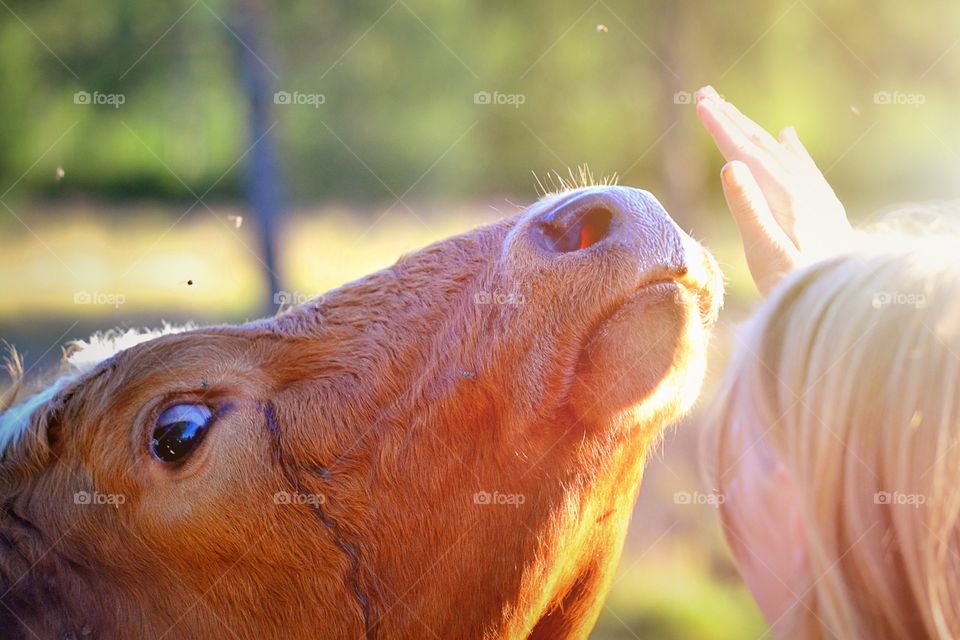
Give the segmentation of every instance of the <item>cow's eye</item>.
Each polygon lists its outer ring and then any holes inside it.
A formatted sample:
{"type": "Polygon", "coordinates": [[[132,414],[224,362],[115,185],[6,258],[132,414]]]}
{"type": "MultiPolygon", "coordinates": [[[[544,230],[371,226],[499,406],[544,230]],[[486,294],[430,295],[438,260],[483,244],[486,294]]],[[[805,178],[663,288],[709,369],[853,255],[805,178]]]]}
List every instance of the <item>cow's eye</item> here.
{"type": "Polygon", "coordinates": [[[167,409],[159,416],[150,441],[150,448],[155,457],[166,463],[177,463],[182,461],[199,446],[206,434],[213,417],[213,413],[210,408],[202,404],[179,404],[167,409]]]}

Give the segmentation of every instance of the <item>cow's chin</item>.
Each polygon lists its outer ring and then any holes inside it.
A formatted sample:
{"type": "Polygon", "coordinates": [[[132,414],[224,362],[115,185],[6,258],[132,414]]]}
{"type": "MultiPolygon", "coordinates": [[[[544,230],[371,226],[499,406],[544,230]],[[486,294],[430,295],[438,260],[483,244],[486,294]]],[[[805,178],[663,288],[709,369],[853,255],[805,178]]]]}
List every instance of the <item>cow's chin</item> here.
{"type": "Polygon", "coordinates": [[[699,392],[705,369],[707,332],[700,314],[698,295],[683,285],[669,280],[644,286],[631,295],[625,302],[600,322],[587,341],[578,360],[577,372],[570,396],[571,406],[580,424],[599,426],[613,423],[650,431],[657,430],[689,409],[699,392]]]}

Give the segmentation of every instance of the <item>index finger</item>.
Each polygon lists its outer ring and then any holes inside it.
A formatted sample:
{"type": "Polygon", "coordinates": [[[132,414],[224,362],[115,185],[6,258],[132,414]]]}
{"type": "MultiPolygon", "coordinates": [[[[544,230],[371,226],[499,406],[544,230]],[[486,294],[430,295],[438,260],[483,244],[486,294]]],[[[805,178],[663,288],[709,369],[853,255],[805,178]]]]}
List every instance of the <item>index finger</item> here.
{"type": "Polygon", "coordinates": [[[782,196],[785,189],[786,180],[785,175],[786,169],[772,154],[748,136],[738,124],[731,120],[728,114],[713,98],[706,96],[697,103],[697,114],[723,156],[729,161],[741,161],[747,165],[768,197],[776,199],[782,196]]]}
{"type": "Polygon", "coordinates": [[[714,99],[707,97],[697,102],[696,109],[699,118],[706,129],[711,136],[723,156],[728,160],[740,159],[736,157],[743,153],[750,143],[749,139],[745,136],[739,128],[732,123],[714,99]]]}

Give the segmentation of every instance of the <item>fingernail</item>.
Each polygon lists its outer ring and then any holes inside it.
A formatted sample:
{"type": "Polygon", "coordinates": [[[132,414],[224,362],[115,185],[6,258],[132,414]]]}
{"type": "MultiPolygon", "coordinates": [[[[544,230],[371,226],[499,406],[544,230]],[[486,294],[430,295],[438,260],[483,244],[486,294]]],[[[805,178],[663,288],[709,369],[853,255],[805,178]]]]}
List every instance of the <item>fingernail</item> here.
{"type": "Polygon", "coordinates": [[[733,164],[734,163],[730,162],[724,165],[723,164],[723,169],[720,169],[720,176],[728,187],[733,187],[737,186],[736,180],[736,176],[733,175],[733,164]]]}
{"type": "Polygon", "coordinates": [[[742,183],[738,174],[735,163],[732,162],[725,164],[721,171],[721,177],[727,186],[732,187],[739,187],[742,183]]]}
{"type": "Polygon", "coordinates": [[[718,97],[719,95],[717,91],[710,85],[706,85],[699,90],[699,93],[706,97],[718,97]]]}

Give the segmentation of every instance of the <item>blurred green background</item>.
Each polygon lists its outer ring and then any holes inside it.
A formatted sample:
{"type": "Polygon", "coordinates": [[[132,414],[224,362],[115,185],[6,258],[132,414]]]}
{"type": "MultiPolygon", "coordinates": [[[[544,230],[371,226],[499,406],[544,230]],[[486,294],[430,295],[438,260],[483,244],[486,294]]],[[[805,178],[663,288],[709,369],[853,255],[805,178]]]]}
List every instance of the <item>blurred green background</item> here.
{"type": "MultiPolygon", "coordinates": [[[[729,296],[715,342],[708,396],[723,365],[733,329],[755,302],[732,224],[725,215],[717,178],[721,160],[697,125],[689,94],[708,82],[771,130],[793,123],[858,223],[893,201],[955,199],[960,165],[960,132],[953,122],[960,102],[960,5],[953,0],[792,0],[636,0],[556,1],[546,5],[499,0],[472,3],[177,0],[159,3],[2,0],[0,10],[0,337],[19,347],[32,373],[56,364],[61,343],[98,329],[173,321],[234,322],[272,312],[278,301],[297,302],[382,266],[428,242],[514,212],[538,198],[537,181],[580,165],[654,192],[682,226],[713,249],[727,273],[729,296]]],[[[757,611],[736,577],[718,535],[713,508],[697,501],[697,412],[668,437],[649,469],[616,584],[593,638],[757,638],[766,633],[757,611]]]]}

